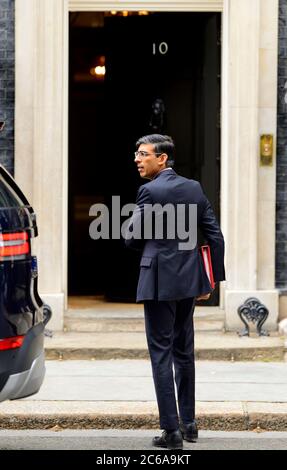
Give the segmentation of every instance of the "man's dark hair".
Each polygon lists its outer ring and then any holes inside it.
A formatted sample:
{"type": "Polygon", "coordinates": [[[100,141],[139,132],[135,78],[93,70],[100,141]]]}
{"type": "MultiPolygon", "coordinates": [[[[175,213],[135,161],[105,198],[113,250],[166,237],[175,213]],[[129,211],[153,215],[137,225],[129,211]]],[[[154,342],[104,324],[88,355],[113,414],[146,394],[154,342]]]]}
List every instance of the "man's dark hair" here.
{"type": "Polygon", "coordinates": [[[140,138],[136,143],[136,149],[138,149],[141,144],[151,144],[154,146],[155,152],[160,154],[165,152],[168,156],[166,163],[166,167],[172,167],[174,164],[174,154],[175,146],[173,141],[171,137],[166,135],[154,134],[150,134],[152,135],[147,135],[140,138]]]}

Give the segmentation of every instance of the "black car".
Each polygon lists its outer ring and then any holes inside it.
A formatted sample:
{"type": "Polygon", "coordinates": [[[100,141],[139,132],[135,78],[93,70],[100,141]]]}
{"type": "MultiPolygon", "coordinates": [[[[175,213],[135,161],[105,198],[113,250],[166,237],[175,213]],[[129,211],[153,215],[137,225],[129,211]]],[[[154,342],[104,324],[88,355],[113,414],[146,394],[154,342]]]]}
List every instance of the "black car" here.
{"type": "Polygon", "coordinates": [[[22,398],[38,392],[43,381],[45,373],[44,345],[44,329],[51,316],[51,310],[49,306],[45,305],[39,296],[37,289],[37,258],[32,255],[32,239],[38,235],[35,212],[10,174],[0,164],[0,402],[4,400],[22,398]]]}

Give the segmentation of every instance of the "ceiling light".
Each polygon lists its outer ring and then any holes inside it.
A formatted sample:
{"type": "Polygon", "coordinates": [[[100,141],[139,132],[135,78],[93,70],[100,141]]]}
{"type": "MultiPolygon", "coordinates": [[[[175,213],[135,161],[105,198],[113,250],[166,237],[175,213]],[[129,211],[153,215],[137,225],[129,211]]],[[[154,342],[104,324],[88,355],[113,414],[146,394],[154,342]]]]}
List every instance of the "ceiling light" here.
{"type": "Polygon", "coordinates": [[[106,72],[106,70],[105,66],[101,66],[99,65],[95,67],[93,67],[90,69],[90,73],[93,77],[94,76],[101,78],[99,77],[104,77],[106,72]]]}

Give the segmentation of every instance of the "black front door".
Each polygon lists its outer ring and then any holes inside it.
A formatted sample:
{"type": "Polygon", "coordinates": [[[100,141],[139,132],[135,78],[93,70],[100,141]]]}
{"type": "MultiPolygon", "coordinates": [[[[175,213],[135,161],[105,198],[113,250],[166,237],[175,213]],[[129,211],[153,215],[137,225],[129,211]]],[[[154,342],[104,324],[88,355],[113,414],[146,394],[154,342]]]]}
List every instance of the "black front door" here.
{"type": "MultiPolygon", "coordinates": [[[[219,217],[219,176],[220,135],[219,122],[220,96],[220,15],[213,13],[156,13],[146,16],[134,15],[124,16],[103,15],[103,20],[98,28],[71,28],[70,137],[70,194],[69,287],[70,293],[87,294],[103,293],[110,300],[134,301],[135,297],[140,254],[127,250],[122,240],[89,240],[88,226],[91,221],[88,217],[80,223],[79,206],[75,207],[75,201],[84,200],[87,206],[100,201],[110,206],[112,195],[120,195],[122,204],[135,201],[137,188],[145,181],[140,179],[133,161],[134,143],[140,136],[151,133],[162,133],[172,135],[176,144],[176,159],[175,170],[181,175],[199,180],[219,217]],[[83,55],[87,57],[87,71],[91,65],[93,54],[95,62],[97,57],[105,58],[105,78],[86,81],[75,80],[84,65],[83,55]]],[[[214,295],[212,303],[216,303],[218,299],[214,295]]]]}

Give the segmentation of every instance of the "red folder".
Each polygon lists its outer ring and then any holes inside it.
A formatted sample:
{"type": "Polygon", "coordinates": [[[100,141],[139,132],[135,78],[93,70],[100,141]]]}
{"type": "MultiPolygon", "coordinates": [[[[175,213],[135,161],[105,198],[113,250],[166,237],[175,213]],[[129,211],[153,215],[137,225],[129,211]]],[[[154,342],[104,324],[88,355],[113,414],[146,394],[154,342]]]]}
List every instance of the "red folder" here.
{"type": "Polygon", "coordinates": [[[211,259],[210,248],[208,245],[204,245],[200,247],[200,249],[201,253],[205,269],[207,276],[211,285],[212,289],[214,289],[215,285],[213,273],[212,263],[211,259]]]}

